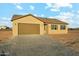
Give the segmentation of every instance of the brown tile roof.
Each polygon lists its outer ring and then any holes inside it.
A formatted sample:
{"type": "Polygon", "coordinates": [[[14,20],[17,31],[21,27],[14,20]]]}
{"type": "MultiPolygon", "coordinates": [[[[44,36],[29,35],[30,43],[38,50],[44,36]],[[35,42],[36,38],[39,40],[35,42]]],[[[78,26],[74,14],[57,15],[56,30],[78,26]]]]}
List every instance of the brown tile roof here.
{"type": "Polygon", "coordinates": [[[13,16],[11,21],[19,19],[30,15],[34,17],[43,22],[46,24],[68,24],[68,23],[61,21],[57,19],[51,18],[45,18],[33,16],[32,14],[27,14],[29,15],[15,15],[13,16]]]}
{"type": "Polygon", "coordinates": [[[23,16],[24,15],[13,15],[12,20],[12,21],[19,18],[23,16]]]}
{"type": "Polygon", "coordinates": [[[57,19],[52,18],[54,19],[50,18],[40,18],[38,19],[46,24],[68,24],[68,23],[61,21],[57,19]]]}

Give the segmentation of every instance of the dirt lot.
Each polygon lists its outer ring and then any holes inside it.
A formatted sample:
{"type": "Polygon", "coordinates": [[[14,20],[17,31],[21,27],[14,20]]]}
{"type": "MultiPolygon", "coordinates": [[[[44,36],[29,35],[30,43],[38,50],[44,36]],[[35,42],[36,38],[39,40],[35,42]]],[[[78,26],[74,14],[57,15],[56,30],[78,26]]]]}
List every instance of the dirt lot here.
{"type": "MultiPolygon", "coordinates": [[[[68,34],[61,34],[47,35],[42,36],[38,35],[32,36],[21,36],[13,38],[11,38],[15,40],[8,41],[10,42],[8,44],[4,44],[4,46],[0,45],[0,50],[1,52],[2,50],[1,49],[4,49],[2,48],[6,49],[5,51],[7,52],[8,50],[7,51],[8,47],[7,49],[6,48],[8,45],[10,50],[11,47],[12,49],[11,48],[13,55],[79,55],[79,30],[72,30],[71,32],[70,30],[68,34]]],[[[1,42],[3,42],[9,39],[9,37],[10,39],[12,35],[12,31],[0,31],[0,38],[1,42]]]]}
{"type": "Polygon", "coordinates": [[[14,38],[11,39],[13,40],[9,40],[8,43],[6,43],[2,45],[0,45],[0,53],[2,53],[2,51],[6,53],[7,54],[17,56],[72,56],[77,55],[75,56],[79,55],[79,53],[76,52],[71,49],[72,48],[67,47],[64,45],[56,41],[51,39],[48,35],[24,35],[22,36],[18,36],[14,38]]]}
{"type": "Polygon", "coordinates": [[[78,52],[79,52],[79,30],[69,30],[69,33],[67,34],[60,34],[48,35],[53,38],[55,39],[51,39],[57,41],[64,44],[65,45],[69,47],[70,47],[78,52]]]}
{"type": "Polygon", "coordinates": [[[11,37],[12,35],[12,31],[8,30],[0,30],[0,42],[4,41],[11,37]]]}

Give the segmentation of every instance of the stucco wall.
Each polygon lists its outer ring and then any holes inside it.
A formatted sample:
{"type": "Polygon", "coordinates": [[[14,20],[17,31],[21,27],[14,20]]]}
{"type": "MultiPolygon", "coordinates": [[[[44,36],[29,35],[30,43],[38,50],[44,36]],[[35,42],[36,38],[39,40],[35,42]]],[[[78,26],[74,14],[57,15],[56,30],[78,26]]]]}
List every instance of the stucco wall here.
{"type": "Polygon", "coordinates": [[[31,16],[26,16],[28,17],[19,18],[21,19],[15,20],[13,22],[13,36],[19,35],[18,34],[18,23],[25,23],[36,24],[40,24],[40,33],[41,35],[44,34],[44,27],[43,22],[42,22],[39,20],[31,16]],[[16,26],[15,24],[16,22],[16,26]]]}
{"type": "Polygon", "coordinates": [[[18,34],[18,23],[17,23],[13,21],[12,25],[13,24],[12,30],[13,36],[17,36],[18,34]]]}
{"type": "Polygon", "coordinates": [[[65,30],[61,30],[60,27],[61,24],[55,24],[58,25],[58,29],[56,30],[52,30],[51,28],[51,24],[48,24],[48,34],[67,34],[68,33],[68,29],[67,25],[65,30]]]}
{"type": "MultiPolygon", "coordinates": [[[[43,34],[45,34],[44,25],[44,23],[37,19],[31,16],[26,16],[28,17],[19,18],[21,19],[15,20],[13,22],[13,36],[17,36],[18,34],[18,25],[19,23],[23,23],[36,24],[40,24],[40,32],[41,36],[43,34]]],[[[62,24],[55,24],[58,25],[58,30],[52,30],[51,28],[51,24],[48,24],[46,28],[48,28],[46,30],[46,34],[67,34],[68,30],[67,26],[65,30],[60,30],[60,25],[62,24]]]]}

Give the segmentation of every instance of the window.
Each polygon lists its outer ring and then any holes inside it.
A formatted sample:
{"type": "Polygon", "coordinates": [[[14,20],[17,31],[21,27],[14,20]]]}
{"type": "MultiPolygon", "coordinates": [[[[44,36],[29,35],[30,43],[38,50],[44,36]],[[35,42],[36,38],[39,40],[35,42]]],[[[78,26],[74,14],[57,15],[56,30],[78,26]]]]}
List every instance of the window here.
{"type": "Polygon", "coordinates": [[[57,30],[58,26],[56,25],[51,25],[51,29],[53,30],[57,30]]]}
{"type": "Polygon", "coordinates": [[[60,28],[61,30],[65,30],[66,28],[66,26],[65,25],[61,25],[60,28]]]}

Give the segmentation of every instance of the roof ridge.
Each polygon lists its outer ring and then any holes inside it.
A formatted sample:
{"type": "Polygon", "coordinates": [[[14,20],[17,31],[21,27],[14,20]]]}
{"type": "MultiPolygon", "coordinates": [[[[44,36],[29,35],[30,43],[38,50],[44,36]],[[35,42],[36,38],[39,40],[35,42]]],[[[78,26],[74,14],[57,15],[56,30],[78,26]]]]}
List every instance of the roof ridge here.
{"type": "Polygon", "coordinates": [[[18,15],[16,16],[15,14],[15,18],[14,16],[11,21],[16,20],[22,18],[26,16],[32,16],[36,18],[45,23],[49,23],[53,24],[51,23],[63,24],[69,24],[67,23],[62,21],[55,18],[50,18],[38,17],[31,14],[26,14],[28,15],[18,15]],[[17,16],[18,16],[18,17],[17,18],[17,16]]]}
{"type": "Polygon", "coordinates": [[[13,17],[11,21],[21,18],[27,16],[32,15],[30,16],[34,16],[32,14],[28,14],[26,15],[13,15],[13,17]],[[13,18],[16,16],[16,17],[18,18],[13,18]],[[21,17],[17,17],[17,16],[19,16],[21,17]]]}

